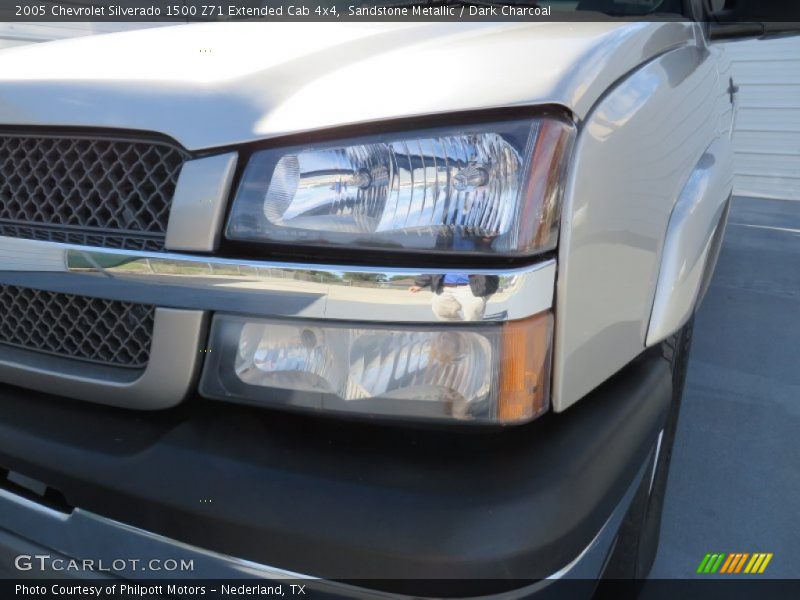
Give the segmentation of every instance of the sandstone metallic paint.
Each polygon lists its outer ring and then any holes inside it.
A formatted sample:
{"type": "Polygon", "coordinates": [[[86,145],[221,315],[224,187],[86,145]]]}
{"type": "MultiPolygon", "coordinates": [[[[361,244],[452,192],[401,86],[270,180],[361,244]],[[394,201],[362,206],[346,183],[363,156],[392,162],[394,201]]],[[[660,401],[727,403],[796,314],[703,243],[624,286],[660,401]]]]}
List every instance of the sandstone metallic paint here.
{"type": "Polygon", "coordinates": [[[352,124],[492,108],[554,104],[565,106],[581,119],[614,82],[647,60],[692,41],[695,25],[679,22],[651,23],[225,23],[182,25],[53,42],[4,50],[0,62],[0,125],[96,127],[156,131],[174,138],[191,151],[352,124]]]}
{"type": "MultiPolygon", "coordinates": [[[[699,42],[661,55],[620,82],[592,111],[579,133],[572,174],[565,197],[559,252],[553,394],[553,409],[562,412],[645,350],[645,343],[669,220],[677,201],[704,153],[716,139],[729,146],[732,111],[727,91],[728,79],[719,72],[717,55],[698,37],[699,42]]],[[[720,204],[728,197],[731,170],[730,153],[720,153],[714,178],[705,193],[720,204]]]]}
{"type": "Polygon", "coordinates": [[[562,411],[643,352],[670,214],[703,154],[715,140],[729,134],[732,113],[716,51],[707,47],[699,24],[672,22],[601,23],[384,23],[302,24],[296,23],[198,24],[55,42],[3,51],[0,63],[0,124],[37,127],[92,127],[152,131],[170,136],[190,150],[199,151],[360,123],[497,108],[559,105],[571,112],[580,128],[564,204],[558,269],[553,408],[562,411]]]}

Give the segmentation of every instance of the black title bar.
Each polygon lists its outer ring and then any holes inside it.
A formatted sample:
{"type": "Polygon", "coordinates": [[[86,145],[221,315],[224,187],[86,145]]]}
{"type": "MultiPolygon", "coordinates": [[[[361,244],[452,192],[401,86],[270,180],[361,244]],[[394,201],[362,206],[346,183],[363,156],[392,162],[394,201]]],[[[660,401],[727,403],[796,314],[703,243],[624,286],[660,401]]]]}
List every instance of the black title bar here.
{"type": "Polygon", "coordinates": [[[800,21],[800,2],[789,1],[778,4],[773,0],[728,0],[735,7],[740,3],[748,4],[743,12],[727,8],[716,17],[706,15],[652,12],[645,14],[632,14],[638,4],[621,4],[623,12],[605,13],[594,10],[578,10],[576,2],[519,0],[466,0],[462,1],[366,0],[0,0],[0,23],[115,22],[169,22],[178,23],[212,21],[313,21],[317,22],[368,21],[605,21],[628,19],[657,21],[686,19],[737,22],[748,16],[753,20],[768,20],[778,22],[800,21]]]}

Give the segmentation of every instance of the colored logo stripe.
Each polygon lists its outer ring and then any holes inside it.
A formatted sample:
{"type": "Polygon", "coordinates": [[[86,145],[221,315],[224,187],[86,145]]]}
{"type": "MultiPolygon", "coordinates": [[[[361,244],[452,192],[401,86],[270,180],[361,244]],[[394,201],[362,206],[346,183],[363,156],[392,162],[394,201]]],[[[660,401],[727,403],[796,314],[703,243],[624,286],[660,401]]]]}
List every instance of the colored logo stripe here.
{"type": "Polygon", "coordinates": [[[697,573],[716,573],[726,555],[724,553],[706,554],[697,569],[697,573]]]}
{"type": "Polygon", "coordinates": [[[747,559],[748,559],[750,555],[749,553],[746,553],[742,555],[742,556],[736,567],[735,573],[739,573],[742,569],[747,559]]]}
{"type": "Polygon", "coordinates": [[[727,558],[724,563],[720,572],[725,573],[729,572],[729,570],[734,560],[735,556],[735,554],[729,554],[727,558]]]}
{"type": "Polygon", "coordinates": [[[695,573],[704,573],[707,565],[710,560],[711,554],[707,553],[704,557],[697,569],[695,573]]]}
{"type": "Polygon", "coordinates": [[[728,570],[722,572],[727,574],[739,573],[743,567],[745,562],[749,557],[749,553],[738,553],[734,555],[734,558],[728,570]]]}
{"type": "Polygon", "coordinates": [[[772,560],[773,553],[758,553],[754,554],[744,571],[744,573],[760,574],[764,572],[768,563],[772,560]]]}
{"type": "Polygon", "coordinates": [[[741,573],[750,574],[760,574],[764,572],[767,566],[773,557],[773,553],[707,553],[695,571],[699,574],[714,574],[718,572],[721,574],[737,574],[741,573]]]}

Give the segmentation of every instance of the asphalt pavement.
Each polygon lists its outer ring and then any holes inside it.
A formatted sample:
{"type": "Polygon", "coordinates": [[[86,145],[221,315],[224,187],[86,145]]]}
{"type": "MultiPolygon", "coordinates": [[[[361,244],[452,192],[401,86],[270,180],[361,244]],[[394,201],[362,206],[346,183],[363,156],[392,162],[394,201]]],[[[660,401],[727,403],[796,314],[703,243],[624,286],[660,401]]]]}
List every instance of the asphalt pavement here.
{"type": "Polygon", "coordinates": [[[775,554],[763,576],[790,578],[800,577],[800,202],[737,198],[733,204],[718,266],[707,295],[697,315],[693,346],[665,501],[659,551],[650,577],[654,578],[691,578],[706,553],[770,552],[775,554]]]}

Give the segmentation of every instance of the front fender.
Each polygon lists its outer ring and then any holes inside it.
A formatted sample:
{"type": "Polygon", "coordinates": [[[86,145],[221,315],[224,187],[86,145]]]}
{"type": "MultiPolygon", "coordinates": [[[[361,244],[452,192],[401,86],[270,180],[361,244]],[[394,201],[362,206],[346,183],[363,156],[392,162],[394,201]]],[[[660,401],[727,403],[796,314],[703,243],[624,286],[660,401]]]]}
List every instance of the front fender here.
{"type": "Polygon", "coordinates": [[[661,257],[660,267],[646,341],[648,347],[660,342],[672,334],[685,324],[694,311],[708,280],[713,272],[725,224],[732,185],[730,176],[731,146],[728,139],[719,139],[708,148],[694,168],[674,207],[669,220],[661,257]]]}

